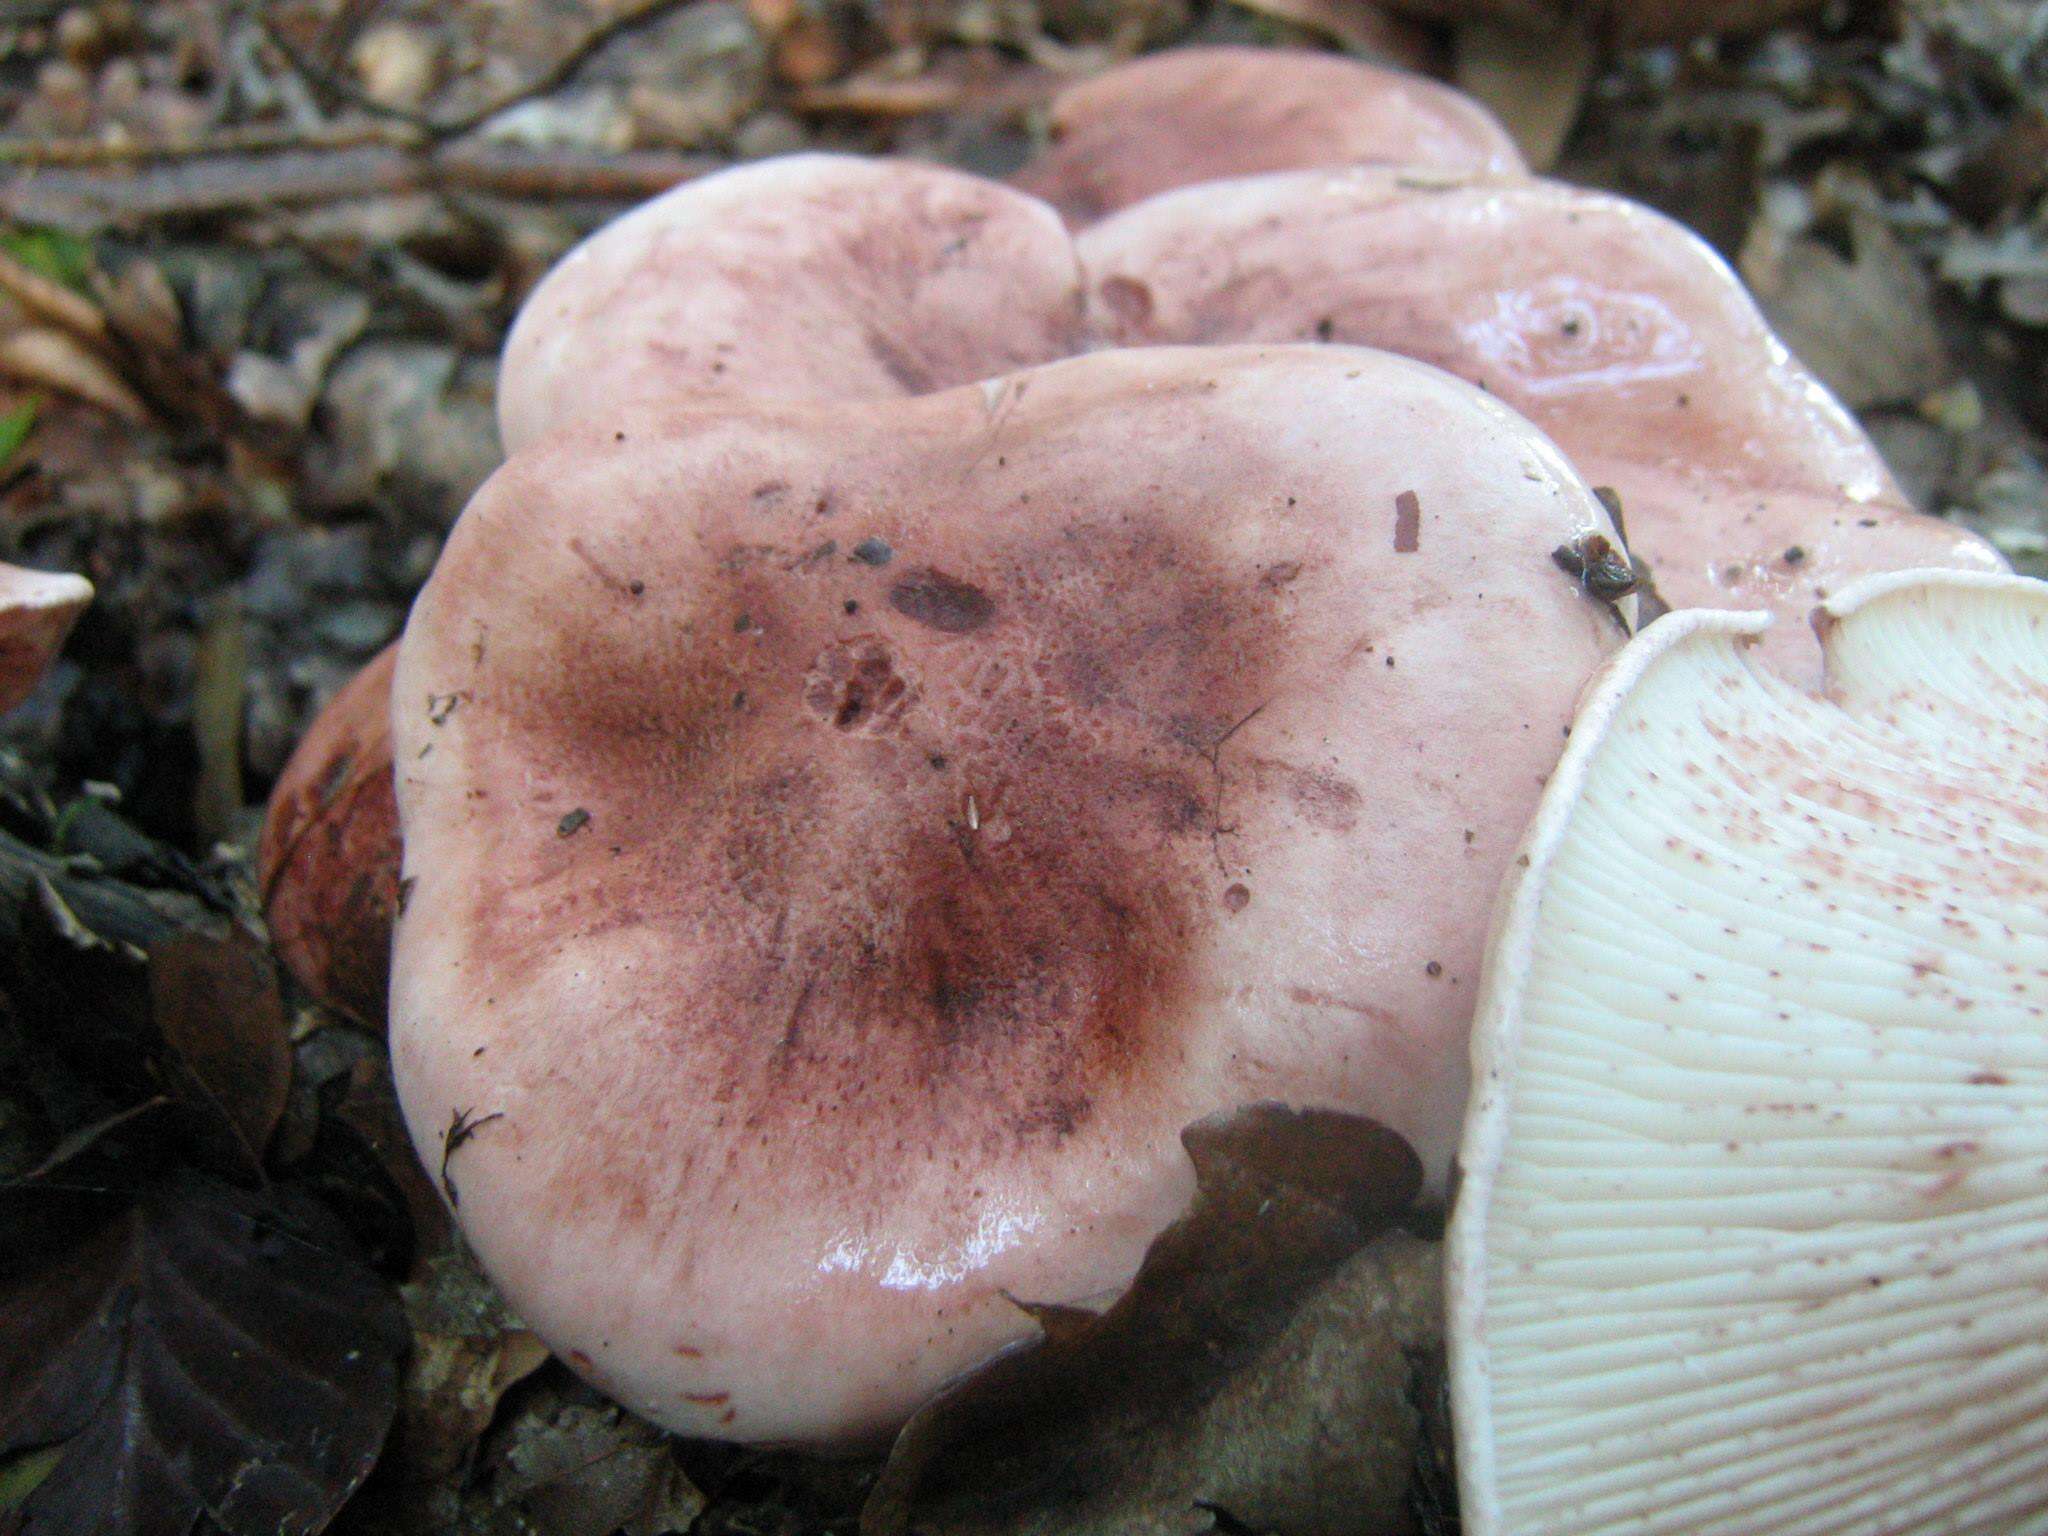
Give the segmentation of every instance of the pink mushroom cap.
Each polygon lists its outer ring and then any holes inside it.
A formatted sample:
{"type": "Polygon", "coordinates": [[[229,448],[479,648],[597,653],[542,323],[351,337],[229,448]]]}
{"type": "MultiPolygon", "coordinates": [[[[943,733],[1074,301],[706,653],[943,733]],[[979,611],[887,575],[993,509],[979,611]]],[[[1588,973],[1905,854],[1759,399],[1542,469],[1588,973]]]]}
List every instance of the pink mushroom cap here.
{"type": "Polygon", "coordinates": [[[1917,566],[1996,571],[2004,562],[1983,539],[1914,510],[1851,415],[1779,341],[1728,265],[1682,226],[1632,201],[1545,181],[1364,168],[1267,175],[1165,194],[1091,228],[1078,238],[1096,337],[1110,346],[1322,339],[1370,345],[1429,361],[1482,387],[1546,430],[1588,482],[1617,492],[1632,552],[1646,561],[1662,598],[1673,607],[1754,607],[1781,617],[1762,643],[1775,661],[1802,682],[1818,683],[1821,656],[1804,616],[1833,590],[1862,575],[1917,566]]]}
{"type": "Polygon", "coordinates": [[[1466,1090],[1465,1033],[1487,909],[1585,678],[1622,637],[1611,610],[1556,567],[1553,550],[1613,529],[1549,442],[1500,405],[1433,368],[1349,347],[1112,351],[913,400],[643,406],[558,432],[512,459],[464,513],[404,635],[393,699],[408,895],[399,923],[390,1028],[407,1123],[476,1251],[513,1306],[578,1369],[635,1410],[680,1431],[759,1442],[858,1443],[890,1431],[942,1384],[1036,1331],[1007,1297],[1072,1304],[1119,1290],[1192,1187],[1178,1132],[1213,1111],[1267,1099],[1367,1113],[1408,1137],[1441,1181],[1466,1090]]]}
{"type": "Polygon", "coordinates": [[[1473,172],[1513,172],[1524,166],[1507,130],[1472,98],[1424,76],[1308,51],[1221,47],[1174,50],[1148,56],[1069,88],[1054,100],[1050,115],[1051,145],[1013,178],[1016,185],[1052,204],[1075,227],[1177,187],[1270,171],[1358,163],[1418,165],[1473,172]]]}

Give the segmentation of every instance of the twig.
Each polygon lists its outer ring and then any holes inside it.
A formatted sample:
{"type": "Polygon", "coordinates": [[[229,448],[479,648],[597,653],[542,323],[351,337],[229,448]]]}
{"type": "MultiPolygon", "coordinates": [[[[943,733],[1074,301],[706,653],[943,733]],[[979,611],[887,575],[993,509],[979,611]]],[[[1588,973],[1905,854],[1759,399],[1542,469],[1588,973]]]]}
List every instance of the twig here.
{"type": "Polygon", "coordinates": [[[471,111],[444,120],[377,103],[352,82],[318,65],[281,34],[267,15],[258,24],[296,72],[383,120],[313,129],[278,125],[237,125],[181,140],[146,140],[121,137],[0,137],[0,163],[29,167],[76,168],[150,164],[241,155],[338,153],[355,149],[421,150],[464,137],[510,108],[552,92],[571,79],[589,58],[613,41],[690,0],[639,0],[590,30],[540,74],[471,111]]]}
{"type": "Polygon", "coordinates": [[[322,132],[268,125],[225,128],[187,139],[167,140],[85,137],[61,138],[0,138],[0,163],[31,167],[85,167],[134,165],[231,155],[294,152],[331,152],[364,147],[405,147],[419,143],[416,135],[396,134],[389,125],[349,125],[322,132]]]}
{"type": "Polygon", "coordinates": [[[317,50],[327,68],[337,68],[353,42],[382,8],[385,0],[344,0],[323,31],[317,50]]]}
{"type": "Polygon", "coordinates": [[[432,130],[437,138],[461,137],[514,106],[547,95],[568,82],[591,57],[615,40],[681,6],[689,0],[633,0],[612,17],[590,29],[549,67],[524,85],[511,90],[471,112],[437,124],[432,130]]]}
{"type": "Polygon", "coordinates": [[[311,85],[373,116],[407,124],[424,136],[434,136],[438,130],[435,120],[425,114],[379,101],[336,68],[331,68],[309,57],[289,38],[273,15],[258,15],[257,24],[265,39],[284,59],[289,68],[311,85]]]}
{"type": "Polygon", "coordinates": [[[638,0],[587,31],[550,65],[524,83],[467,112],[443,118],[378,101],[339,71],[327,69],[305,55],[268,14],[258,20],[265,36],[291,67],[311,84],[376,117],[407,125],[426,138],[439,143],[466,136],[509,109],[549,94],[569,82],[588,60],[610,43],[690,1],[686,0],[638,0]]]}
{"type": "Polygon", "coordinates": [[[618,153],[510,146],[455,145],[429,150],[384,144],[350,148],[214,155],[124,167],[28,170],[0,182],[0,218],[85,232],[161,218],[197,218],[271,207],[300,207],[374,196],[437,191],[483,193],[516,200],[639,201],[720,166],[716,158],[660,151],[618,153]]]}

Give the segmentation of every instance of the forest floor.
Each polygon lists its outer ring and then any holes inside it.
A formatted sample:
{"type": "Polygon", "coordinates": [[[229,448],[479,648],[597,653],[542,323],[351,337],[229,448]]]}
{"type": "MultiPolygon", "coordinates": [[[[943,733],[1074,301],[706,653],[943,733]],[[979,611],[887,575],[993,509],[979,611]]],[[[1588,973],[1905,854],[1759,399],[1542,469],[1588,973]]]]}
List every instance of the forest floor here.
{"type": "MultiPolygon", "coordinates": [[[[810,147],[909,153],[1000,176],[1031,153],[1057,88],[1132,53],[1198,41],[1339,47],[1453,75],[1472,36],[1447,25],[1382,24],[1351,0],[0,0],[0,559],[88,574],[99,594],[45,683],[0,731],[0,1512],[0,1530],[68,1529],[514,1533],[849,1531],[876,1482],[877,1457],[827,1460],[666,1440],[580,1386],[493,1299],[456,1247],[397,1124],[379,1036],[298,996],[230,921],[253,918],[250,855],[266,794],[315,712],[397,630],[466,497],[499,460],[491,404],[496,350],[523,294],[578,237],[633,200],[722,164],[810,147]],[[196,1434],[236,1491],[203,1501],[177,1447],[196,1434]],[[229,1475],[284,1446],[292,1486],[229,1475]],[[223,1426],[256,1403],[283,1403],[259,1428],[223,1426]],[[9,1365],[31,1343],[47,1371],[9,1365]]],[[[2003,0],[1827,8],[1811,25],[1754,38],[1581,54],[1539,40],[1486,87],[1517,131],[1558,147],[1554,174],[1642,199],[1695,228],[1743,273],[1790,345],[1855,409],[1918,504],[1990,536],[2022,570],[2048,567],[2048,6],[2003,0]]],[[[1287,1368],[1301,1394],[1259,1433],[1231,1408],[1159,1439],[1141,1476],[1108,1503],[1019,1502],[1007,1525],[934,1514],[925,1530],[1355,1530],[1330,1514],[1386,1470],[1301,1462],[1297,1432],[1349,1392],[1305,1343],[1287,1368]],[[1226,1491],[1207,1480],[1219,1435],[1253,1451],[1226,1491]]],[[[1401,1452],[1405,1529],[1451,1529],[1425,1473],[1432,1411],[1407,1379],[1421,1442],[1401,1452]]],[[[1418,1239],[1404,1236],[1358,1257],[1379,1300],[1401,1294],[1418,1239]]]]}

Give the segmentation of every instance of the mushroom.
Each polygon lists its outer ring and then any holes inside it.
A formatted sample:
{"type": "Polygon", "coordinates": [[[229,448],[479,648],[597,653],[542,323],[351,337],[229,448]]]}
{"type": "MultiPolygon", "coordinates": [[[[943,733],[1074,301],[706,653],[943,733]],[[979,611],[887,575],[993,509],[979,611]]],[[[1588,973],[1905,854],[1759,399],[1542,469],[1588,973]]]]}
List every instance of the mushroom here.
{"type": "MultiPolygon", "coordinates": [[[[1732,271],[1700,240],[1672,221],[1628,200],[1548,182],[1367,168],[1268,175],[1162,195],[1092,228],[1078,237],[1099,339],[1108,345],[1326,339],[1376,346],[1431,362],[1484,387],[1549,433],[1588,481],[1619,496],[1632,555],[1646,561],[1662,600],[1676,607],[1758,607],[1796,620],[1841,585],[1863,574],[1927,565],[1995,572],[2004,563],[1985,540],[1913,509],[1852,417],[1778,341],[1732,271]]],[[[1817,680],[1818,652],[1796,621],[1765,639],[1767,653],[1802,680],[1817,680]]]]}
{"type": "Polygon", "coordinates": [[[1476,1536],[2048,1531],[2048,813],[2048,585],[2014,576],[1927,571],[1866,578],[1829,599],[1816,617],[1829,668],[1824,695],[1793,689],[1756,658],[1760,615],[1697,611],[1661,619],[1620,654],[1590,691],[1500,904],[1474,1030],[1475,1091],[1450,1237],[1450,1343],[1463,1523],[1476,1536]]]}
{"type": "Polygon", "coordinates": [[[0,713],[13,709],[27,698],[55,658],[76,621],[94,595],[92,584],[82,577],[66,573],[52,573],[0,563],[0,713]]]}
{"type": "MultiPolygon", "coordinates": [[[[1860,573],[1922,564],[1996,570],[2000,558],[1973,535],[1913,512],[1854,421],[1779,344],[1726,266],[1680,227],[1630,202],[1543,182],[1436,170],[1370,168],[1251,177],[1158,196],[1081,234],[1076,251],[1048,208],[1019,192],[932,167],[816,155],[743,167],[685,185],[594,236],[537,289],[514,330],[499,383],[502,432],[514,448],[587,413],[671,395],[812,399],[901,397],[1100,345],[1318,339],[1367,343],[1424,358],[1494,391],[1551,433],[1591,482],[1614,490],[1665,599],[1684,605],[1755,604],[1793,615],[1860,573]]],[[[389,810],[381,831],[364,827],[336,840],[386,861],[368,890],[396,892],[389,810]]],[[[1803,629],[1783,625],[1765,641],[1783,666],[1811,680],[1818,655],[1803,629]]],[[[327,888],[299,895],[292,870],[267,883],[273,904],[331,916],[339,903],[327,888]]],[[[1312,97],[1313,57],[1283,58],[1269,79],[1275,101],[1312,97]]],[[[382,905],[362,904],[370,931],[334,941],[347,954],[381,954],[388,943],[382,905]]],[[[355,888],[358,876],[307,863],[307,877],[355,888]]],[[[333,985],[287,950],[303,981],[332,997],[333,985]]],[[[379,727],[370,704],[338,736],[379,727]]]]}
{"type": "MultiPolygon", "coordinates": [[[[890,397],[963,383],[1080,350],[1080,282],[1071,244],[1049,208],[999,185],[933,166],[808,154],[768,161],[690,183],[615,222],[568,257],[528,299],[507,342],[498,400],[501,435],[511,451],[579,412],[642,397],[689,394],[813,399],[890,397]],[[1002,306],[986,302],[992,286],[1006,294],[1002,306]]],[[[390,791],[388,695],[395,646],[372,662],[318,717],[272,792],[258,871],[279,956],[315,996],[367,1019],[382,1018],[399,869],[398,822],[390,791]]]]}
{"type": "Polygon", "coordinates": [[[1422,76],[1308,51],[1220,47],[1162,51],[1062,91],[1050,108],[1051,145],[1014,176],[1014,184],[1054,205],[1074,228],[1169,189],[1269,171],[1360,163],[1387,163],[1466,172],[1514,172],[1524,167],[1511,136],[1482,106],[1458,91],[1422,76]]]}
{"type": "Polygon", "coordinates": [[[685,184],[605,227],[558,264],[523,306],[505,348],[499,395],[500,432],[510,453],[575,414],[633,399],[702,391],[722,397],[872,399],[930,392],[1053,359],[1082,348],[1079,276],[1072,244],[1052,211],[1036,200],[972,175],[910,162],[807,153],[762,161],[685,184]]]}
{"type": "Polygon", "coordinates": [[[372,1023],[383,1020],[389,973],[391,931],[398,903],[400,857],[390,729],[391,683],[398,650],[394,642],[355,676],[320,713],[286,765],[270,797],[257,853],[258,882],[274,947],[292,974],[320,1000],[372,1023]]]}
{"type": "Polygon", "coordinates": [[[402,639],[393,705],[409,898],[398,926],[390,1027],[407,1123],[481,1261],[514,1306],[575,1368],[640,1413],[680,1431],[756,1442],[861,1443],[891,1430],[943,1383],[1036,1331],[1007,1297],[1071,1304],[1116,1293],[1192,1187],[1178,1132],[1216,1109],[1268,1100],[1366,1113],[1408,1138],[1441,1183],[1465,1090],[1464,1041],[1486,907],[1585,677],[1619,638],[1613,614],[1551,556],[1614,530],[1549,442],[1493,400],[1433,369],[1363,349],[1288,347],[1109,351],[930,396],[866,402],[673,402],[612,411],[515,454],[461,517],[402,639]]]}

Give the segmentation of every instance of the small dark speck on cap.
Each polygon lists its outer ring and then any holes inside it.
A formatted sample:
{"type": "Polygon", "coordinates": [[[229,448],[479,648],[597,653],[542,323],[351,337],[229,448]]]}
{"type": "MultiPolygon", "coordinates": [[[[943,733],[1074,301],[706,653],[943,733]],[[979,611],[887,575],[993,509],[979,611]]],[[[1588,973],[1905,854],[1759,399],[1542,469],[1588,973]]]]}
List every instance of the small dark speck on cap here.
{"type": "Polygon", "coordinates": [[[577,808],[564,815],[557,824],[557,836],[565,838],[573,835],[590,822],[591,816],[587,809],[577,808]]]}
{"type": "Polygon", "coordinates": [[[886,566],[893,558],[893,551],[890,545],[880,538],[868,537],[857,544],[852,551],[852,558],[862,563],[876,567],[886,566]]]}
{"type": "Polygon", "coordinates": [[[1224,890],[1223,897],[1223,904],[1232,914],[1241,911],[1247,906],[1251,898],[1251,894],[1247,886],[1241,883],[1233,883],[1224,890]]]}
{"type": "Polygon", "coordinates": [[[1440,977],[1443,972],[1443,967],[1440,961],[1432,960],[1425,965],[1425,973],[1432,978],[1440,977]]]}
{"type": "Polygon", "coordinates": [[[1789,547],[1784,551],[1783,560],[1788,565],[1798,565],[1806,559],[1806,552],[1802,546],[1794,545],[1789,547]]]}

